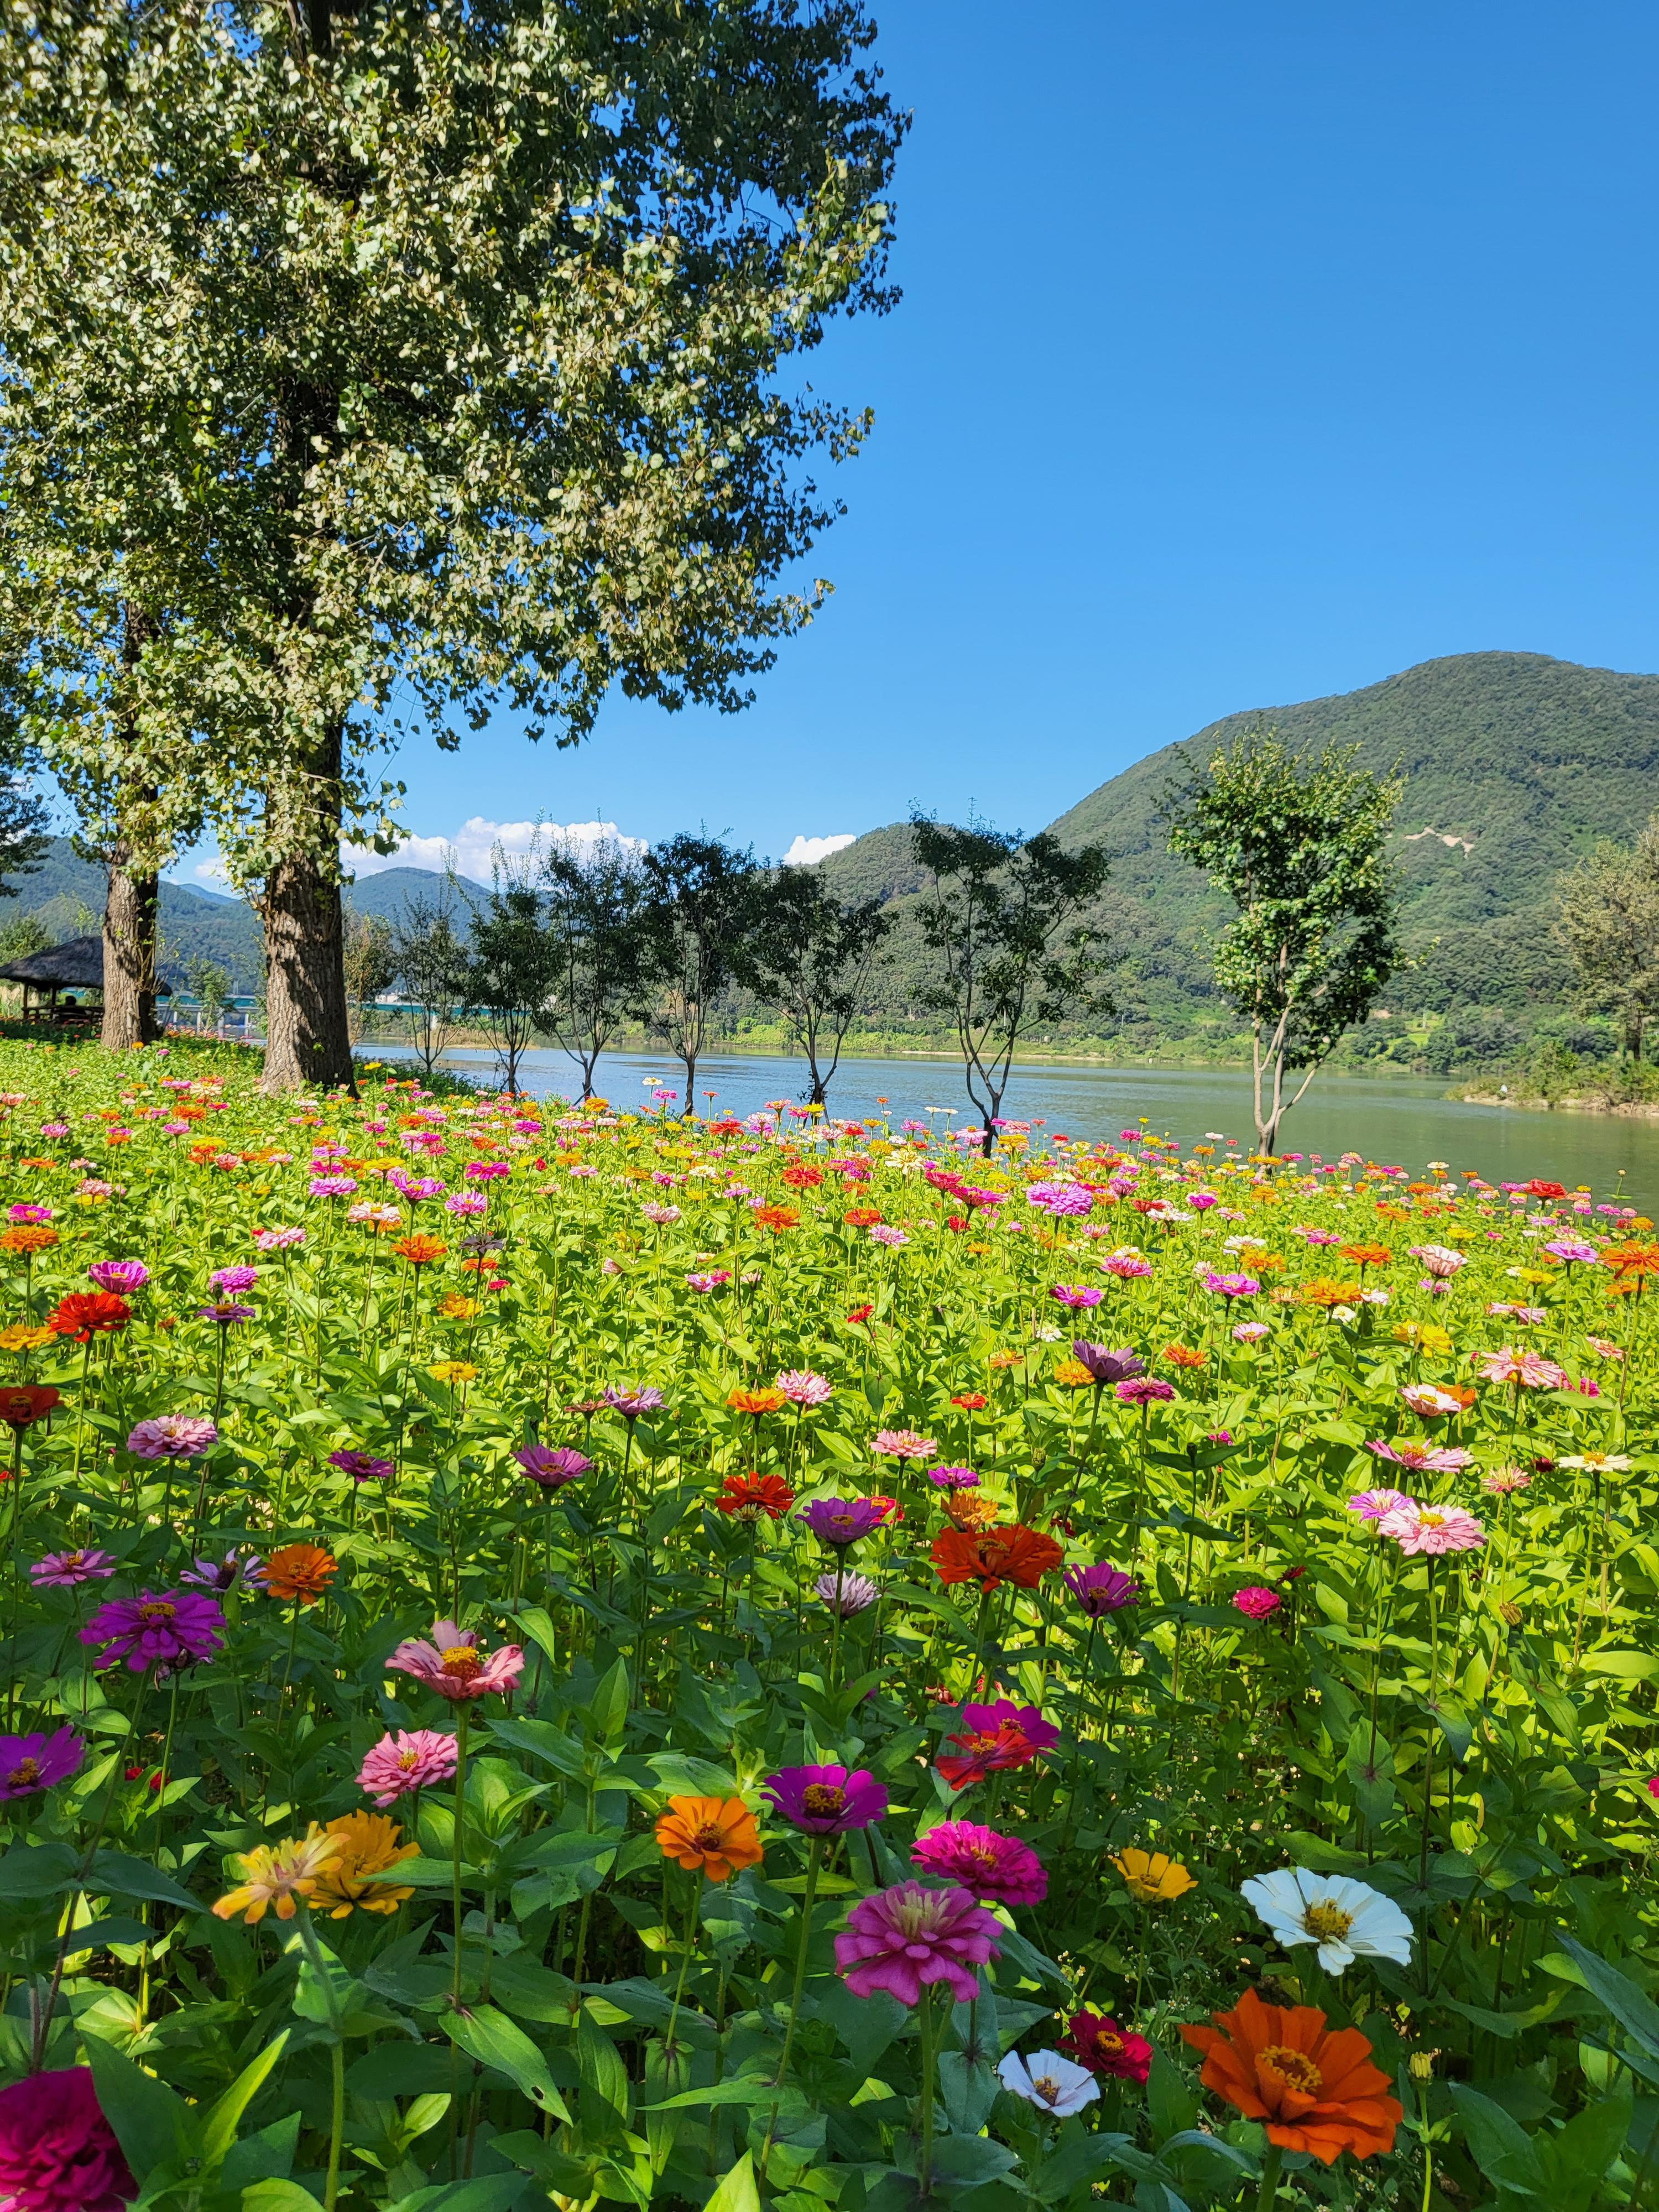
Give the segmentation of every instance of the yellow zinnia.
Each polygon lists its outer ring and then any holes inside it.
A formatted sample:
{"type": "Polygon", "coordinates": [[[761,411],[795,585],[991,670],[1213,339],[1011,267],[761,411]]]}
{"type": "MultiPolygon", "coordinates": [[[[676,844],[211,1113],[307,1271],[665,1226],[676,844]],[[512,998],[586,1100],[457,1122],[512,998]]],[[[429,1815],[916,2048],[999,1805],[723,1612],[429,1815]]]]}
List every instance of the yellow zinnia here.
{"type": "Polygon", "coordinates": [[[319,1830],[313,1822],[305,1838],[259,1847],[236,1856],[234,1863],[242,1878],[240,1885],[216,1903],[211,1910],[222,1919],[244,1918],[249,1924],[258,1922],[273,1905],[280,1920],[293,1919],[298,1899],[309,1899],[326,1870],[340,1853],[338,1839],[319,1830]]]}
{"type": "Polygon", "coordinates": [[[1183,1865],[1162,1853],[1149,1853],[1137,1847],[1127,1847],[1111,1862],[1122,1876],[1131,1894],[1144,1902],[1171,1901],[1195,1886],[1195,1880],[1183,1865]]]}
{"type": "Polygon", "coordinates": [[[401,1826],[382,1814],[358,1811],[328,1822],[324,1832],[338,1844],[338,1854],[324,1870],[317,1886],[315,1910],[336,1919],[346,1917],[356,1909],[384,1915],[392,1914],[415,1893],[411,1887],[383,1882],[371,1878],[410,1856],[420,1855],[417,1844],[399,1844],[401,1826]]]}
{"type": "Polygon", "coordinates": [[[468,1382],[476,1378],[478,1371],[476,1366],[459,1359],[445,1359],[434,1364],[428,1370],[432,1377],[441,1383],[451,1385],[468,1382]]]}

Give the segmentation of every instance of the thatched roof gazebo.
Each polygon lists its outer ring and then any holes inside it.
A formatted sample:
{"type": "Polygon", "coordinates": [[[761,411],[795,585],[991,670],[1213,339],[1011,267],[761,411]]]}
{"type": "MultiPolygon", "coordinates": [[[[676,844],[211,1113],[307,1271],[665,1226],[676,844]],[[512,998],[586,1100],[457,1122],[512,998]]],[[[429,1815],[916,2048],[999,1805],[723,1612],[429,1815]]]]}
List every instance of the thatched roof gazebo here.
{"type": "MultiPolygon", "coordinates": [[[[91,1011],[76,998],[59,1002],[62,992],[95,993],[101,1002],[103,985],[103,943],[100,936],[88,934],[26,956],[0,968],[0,981],[22,986],[24,1021],[73,1021],[88,1019],[91,1011]]],[[[157,984],[157,996],[171,996],[171,987],[164,982],[157,984]]]]}

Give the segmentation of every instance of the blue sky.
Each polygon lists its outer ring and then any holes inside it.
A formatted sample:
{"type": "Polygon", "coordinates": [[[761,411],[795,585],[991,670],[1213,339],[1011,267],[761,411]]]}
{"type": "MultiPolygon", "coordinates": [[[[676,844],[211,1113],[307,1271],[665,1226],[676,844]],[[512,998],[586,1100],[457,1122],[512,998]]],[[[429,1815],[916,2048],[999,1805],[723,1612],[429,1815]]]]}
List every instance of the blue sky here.
{"type": "Polygon", "coordinates": [[[1659,454],[1656,453],[1654,281],[1659,14],[1649,4],[1286,4],[1286,1],[892,0],[878,12],[888,83],[915,116],[896,191],[903,303],[888,319],[849,325],[809,364],[815,383],[877,410],[872,441],[836,483],[850,509],[813,558],[836,594],[737,719],[612,706],[580,751],[535,750],[501,726],[447,758],[423,744],[402,757],[409,827],[425,839],[453,838],[464,823],[610,820],[645,838],[702,823],[777,855],[796,838],[862,831],[921,805],[1035,829],[1128,762],[1224,713],[1354,688],[1430,656],[1491,647],[1540,651],[1622,669],[1659,670],[1659,454]]]}

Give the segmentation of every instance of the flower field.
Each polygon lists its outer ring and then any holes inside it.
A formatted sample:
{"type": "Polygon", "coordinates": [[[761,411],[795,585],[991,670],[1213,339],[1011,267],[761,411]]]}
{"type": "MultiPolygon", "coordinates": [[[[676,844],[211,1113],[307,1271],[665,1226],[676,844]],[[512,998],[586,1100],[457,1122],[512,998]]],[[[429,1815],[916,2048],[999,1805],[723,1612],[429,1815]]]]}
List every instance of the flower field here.
{"type": "Polygon", "coordinates": [[[927,1133],[779,1109],[738,1123],[429,1092],[377,1070],[357,1100],[264,1101],[241,1058],[175,1046],[127,1056],[3,1046],[0,1373],[4,1506],[0,2206],[21,2212],[688,2205],[722,2212],[1182,2206],[1637,2207],[1659,2200],[1659,1959],[1651,1883],[1659,1589],[1653,1224],[1600,1194],[1492,1186],[1455,1164],[1264,1161],[1140,1128],[1091,1146],[1010,1125],[990,1160],[927,1133]]]}

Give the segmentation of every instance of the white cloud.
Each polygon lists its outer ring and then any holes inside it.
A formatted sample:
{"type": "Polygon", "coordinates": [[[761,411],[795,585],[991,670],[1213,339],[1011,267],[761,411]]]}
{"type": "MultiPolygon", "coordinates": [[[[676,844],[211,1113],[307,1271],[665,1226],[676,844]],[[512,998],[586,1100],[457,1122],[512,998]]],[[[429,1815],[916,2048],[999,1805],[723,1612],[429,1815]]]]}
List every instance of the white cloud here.
{"type": "Polygon", "coordinates": [[[360,878],[395,867],[413,867],[442,873],[452,864],[461,875],[486,882],[489,878],[493,855],[498,846],[509,860],[526,856],[539,836],[542,846],[567,845],[580,850],[609,839],[637,851],[645,850],[644,841],[623,836],[613,821],[562,823],[528,821],[502,823],[473,816],[452,837],[407,836],[395,854],[384,856],[366,849],[347,847],[343,856],[360,878]]]}
{"type": "Polygon", "coordinates": [[[836,833],[824,836],[810,837],[798,834],[782,858],[786,866],[814,866],[830,855],[851,845],[856,841],[854,833],[836,833]]]}
{"type": "Polygon", "coordinates": [[[223,860],[216,855],[196,861],[189,871],[192,876],[204,884],[210,885],[224,884],[229,883],[229,872],[223,860]]]}

